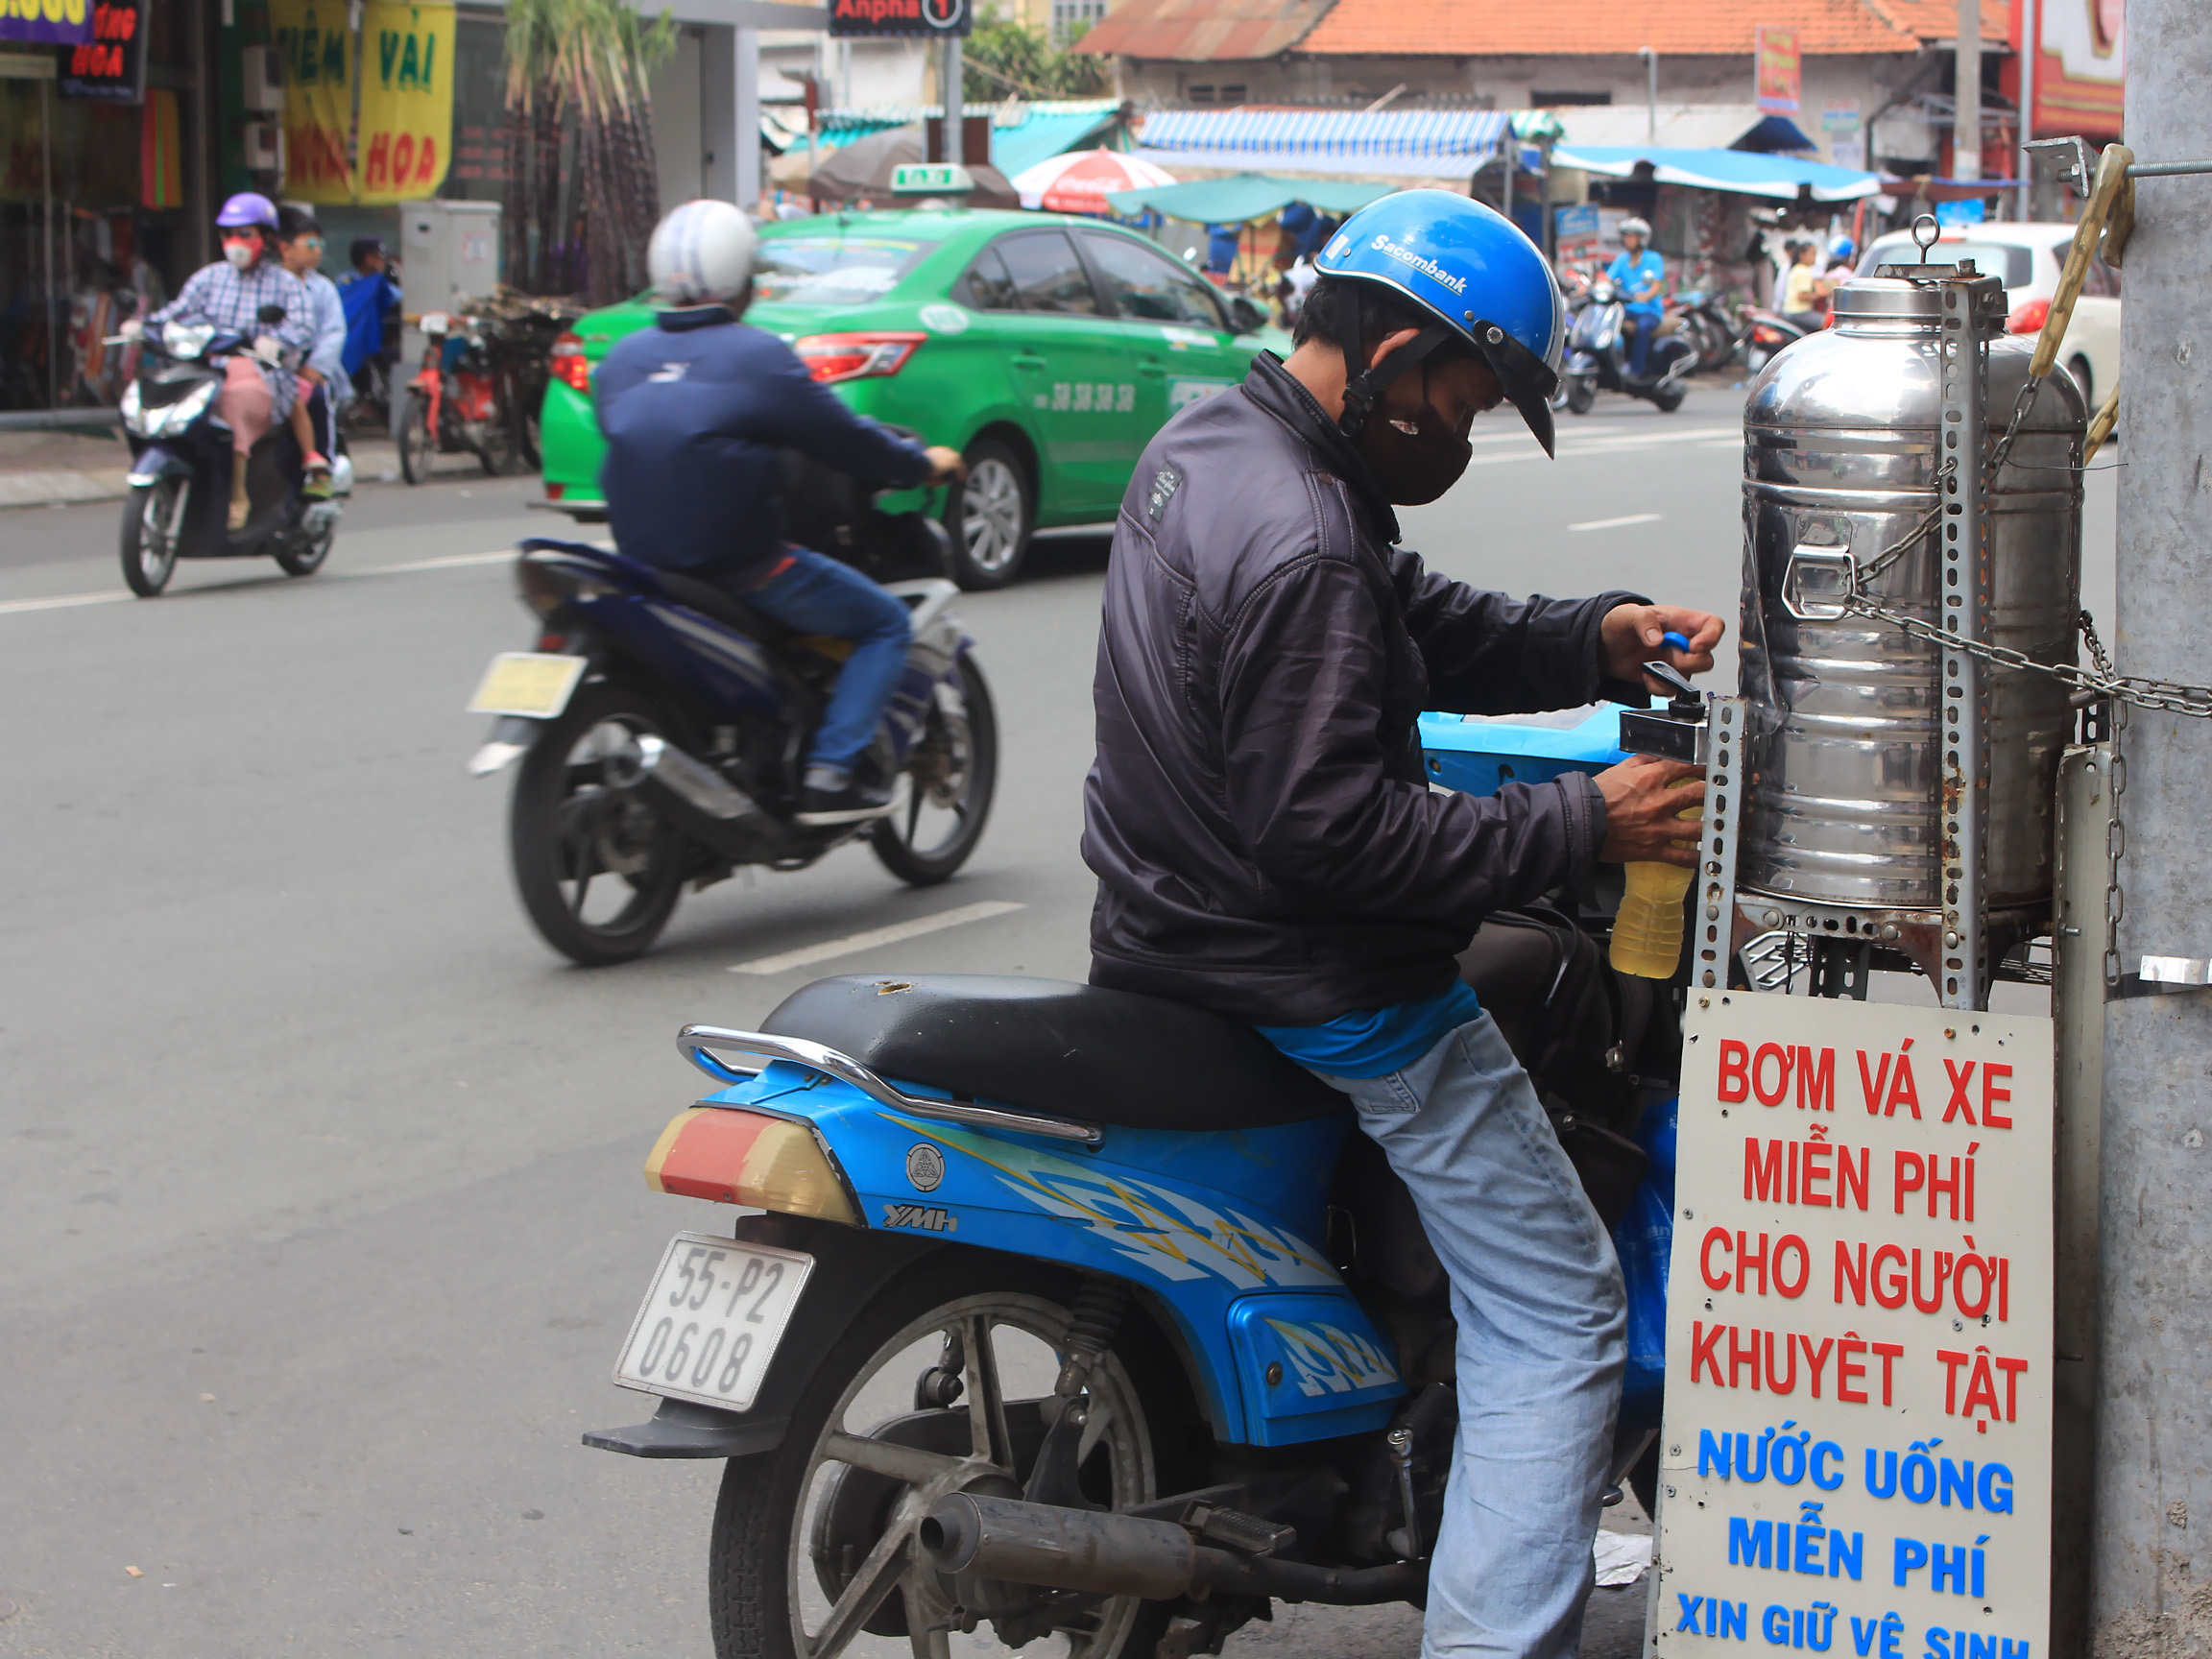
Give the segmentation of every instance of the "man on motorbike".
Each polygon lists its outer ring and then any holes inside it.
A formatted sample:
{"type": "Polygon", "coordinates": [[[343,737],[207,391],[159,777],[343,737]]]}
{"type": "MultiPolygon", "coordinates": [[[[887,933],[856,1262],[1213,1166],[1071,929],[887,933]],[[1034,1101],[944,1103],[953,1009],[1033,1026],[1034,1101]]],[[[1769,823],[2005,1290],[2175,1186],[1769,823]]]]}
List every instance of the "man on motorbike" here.
{"type": "Polygon", "coordinates": [[[1638,216],[1623,219],[1619,228],[1624,251],[1608,265],[1607,274],[1620,289],[1630,326],[1628,374],[1635,380],[1647,379],[1649,355],[1664,315],[1663,291],[1665,272],[1663,257],[1647,247],[1650,230],[1648,223],[1638,216]]]}
{"type": "Polygon", "coordinates": [[[757,234],[748,217],[733,204],[701,199],[675,208],[657,228],[648,250],[649,273],[662,308],[654,327],[630,335],[610,352],[593,376],[598,420],[610,445],[601,477],[611,524],[620,550],[641,562],[709,582],[796,630],[849,640],[853,645],[806,757],[799,822],[816,825],[854,822],[891,809],[887,781],[855,776],[855,765],[872,742],[901,675],[911,637],[906,607],[851,566],[790,542],[781,530],[777,452],[790,447],[852,475],[893,487],[948,483],[966,475],[958,451],[915,444],[852,413],[777,335],[739,322],[751,299],[757,234]]]}
{"type": "MultiPolygon", "coordinates": [[[[155,326],[188,318],[244,337],[252,348],[226,360],[226,383],[217,404],[232,435],[233,457],[228,529],[244,529],[250,514],[247,459],[255,444],[279,421],[288,419],[297,396],[298,380],[282,359],[287,349],[302,359],[313,346],[311,304],[304,289],[277,257],[277,210],[266,197],[248,191],[228,198],[216,219],[225,258],[192,274],[175,300],[144,321],[155,326]],[[282,308],[282,321],[264,323],[260,314],[270,306],[282,308]]],[[[132,318],[121,331],[135,338],[142,326],[132,318]]]]}
{"type": "Polygon", "coordinates": [[[1428,1586],[1425,1654],[1560,1659],[1576,1646],[1623,1358],[1623,1294],[1612,1247],[1527,1079],[1455,966],[1483,914],[1583,883],[1597,861],[1695,862],[1677,816],[1703,797],[1694,767],[1646,758],[1480,798],[1429,788],[1415,728],[1423,709],[1502,713],[1647,697],[1646,660],[1702,671],[1723,631],[1719,618],[1616,591],[1586,601],[1515,600],[1446,580],[1402,549],[1392,505],[1435,501],[1464,471],[1473,417],[1510,400],[1549,453],[1564,324],[1559,289],[1539,251],[1502,215],[1451,192],[1410,190],[1360,210],[1327,246],[1287,362],[1261,352],[1242,387],[1191,405],[1161,430],[1140,461],[1116,527],[1094,685],[1098,753],[1087,784],[1084,856],[1101,881],[1093,919],[1094,983],[1190,1002],[1243,1021],[1344,1094],[1404,1180],[1453,1283],[1460,1431],[1428,1586]]]}
{"type": "Polygon", "coordinates": [[[343,302],[337,288],[319,269],[325,246],[323,228],[308,212],[288,206],[279,213],[279,255],[284,266],[305,288],[311,309],[314,344],[299,376],[306,393],[294,406],[292,426],[304,455],[307,495],[325,498],[331,492],[330,457],[336,453],[336,419],[341,391],[348,389],[342,360],[348,333],[343,302]]]}

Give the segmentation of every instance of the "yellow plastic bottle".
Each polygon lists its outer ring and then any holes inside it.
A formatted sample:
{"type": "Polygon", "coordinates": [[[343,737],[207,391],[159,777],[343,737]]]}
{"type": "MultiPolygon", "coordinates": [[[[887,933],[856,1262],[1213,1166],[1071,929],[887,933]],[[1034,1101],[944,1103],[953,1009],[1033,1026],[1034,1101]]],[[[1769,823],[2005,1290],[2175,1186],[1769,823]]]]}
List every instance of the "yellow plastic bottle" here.
{"type": "MultiPolygon", "coordinates": [[[[1685,897],[1695,873],[1693,869],[1661,862],[1630,862],[1625,865],[1626,891],[1614,924],[1609,951],[1610,966],[1621,973],[1655,979],[1669,979],[1674,975],[1680,962],[1685,897]]],[[[1695,806],[1677,815],[1684,820],[1700,820],[1703,808],[1695,806]]]]}

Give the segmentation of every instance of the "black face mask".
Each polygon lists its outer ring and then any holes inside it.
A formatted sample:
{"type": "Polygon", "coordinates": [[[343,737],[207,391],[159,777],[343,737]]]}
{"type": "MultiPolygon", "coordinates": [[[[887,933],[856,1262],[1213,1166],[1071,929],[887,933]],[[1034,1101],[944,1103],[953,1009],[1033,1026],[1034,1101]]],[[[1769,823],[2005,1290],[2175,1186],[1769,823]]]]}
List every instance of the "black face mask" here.
{"type": "Polygon", "coordinates": [[[1440,497],[1461,477],[1471,461],[1471,445],[1427,399],[1424,371],[1424,403],[1415,416],[1403,423],[1416,428],[1410,433],[1382,405],[1375,408],[1361,433],[1358,445],[1387,500],[1396,505],[1425,505],[1440,497]]]}

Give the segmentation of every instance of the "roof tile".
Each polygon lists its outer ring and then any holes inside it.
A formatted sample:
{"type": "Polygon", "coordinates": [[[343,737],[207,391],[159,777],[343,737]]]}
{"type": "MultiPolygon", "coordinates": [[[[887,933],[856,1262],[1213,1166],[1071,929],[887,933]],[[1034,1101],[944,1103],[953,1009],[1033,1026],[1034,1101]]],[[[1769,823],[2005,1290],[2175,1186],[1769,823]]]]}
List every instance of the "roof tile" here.
{"type": "MultiPolygon", "coordinates": [[[[1484,0],[1430,0],[1416,7],[1402,0],[1339,0],[1299,48],[1314,55],[1463,56],[1631,56],[1647,44],[1664,55],[1749,55],[1759,26],[1796,28],[1801,53],[1819,56],[1915,51],[1923,36],[1915,32],[1951,13],[1940,38],[1955,31],[1956,9],[1951,0],[1583,0],[1566,27],[1556,7],[1484,0]]],[[[2007,37],[2005,0],[1983,0],[1986,39],[1999,43],[2007,37]]],[[[1125,0],[1092,37],[1110,27],[1122,12],[1154,4],[1179,4],[1182,0],[1125,0]]]]}
{"type": "Polygon", "coordinates": [[[1156,60],[1244,60],[1270,57],[1297,45],[1329,10],[1333,0],[1120,0],[1073,48],[1081,52],[1156,60]]]}

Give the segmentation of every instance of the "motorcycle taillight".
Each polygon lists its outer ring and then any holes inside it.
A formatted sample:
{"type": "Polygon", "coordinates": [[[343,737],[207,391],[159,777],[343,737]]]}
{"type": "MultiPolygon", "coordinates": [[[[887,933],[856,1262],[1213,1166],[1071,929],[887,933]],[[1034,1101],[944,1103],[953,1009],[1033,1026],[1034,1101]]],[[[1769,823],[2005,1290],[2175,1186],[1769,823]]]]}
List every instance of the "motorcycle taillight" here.
{"type": "Polygon", "coordinates": [[[850,1191],[811,1126],[733,1108],[695,1107],[679,1114],[664,1130],[645,1164],[646,1184],[655,1191],[822,1218],[853,1226],[865,1224],[850,1191]]]}
{"type": "Polygon", "coordinates": [[[573,331],[564,331],[556,340],[550,351],[550,368],[553,375],[578,392],[589,394],[590,387],[591,365],[586,357],[582,338],[573,331]]]}

